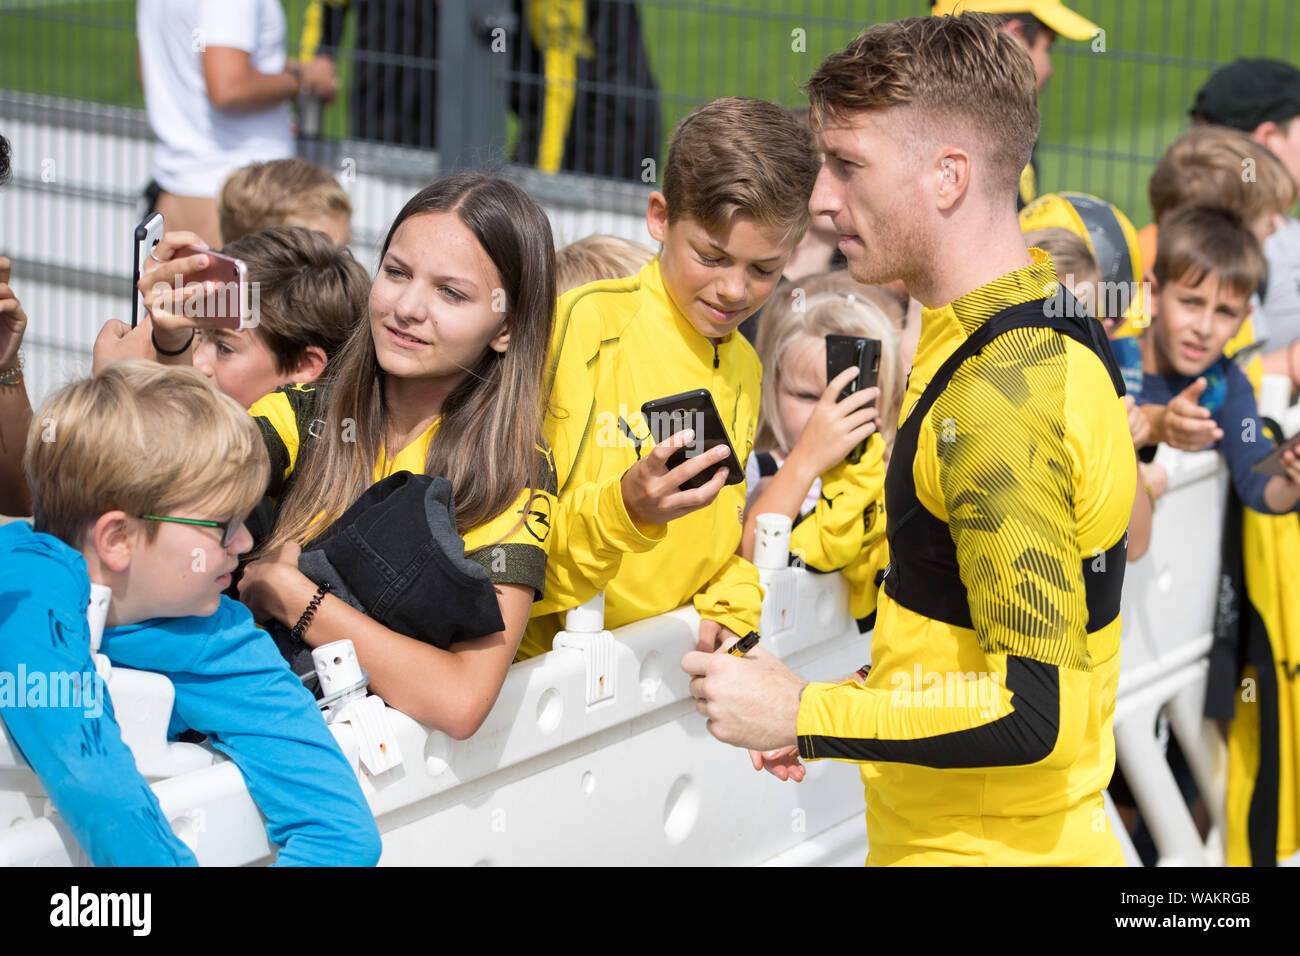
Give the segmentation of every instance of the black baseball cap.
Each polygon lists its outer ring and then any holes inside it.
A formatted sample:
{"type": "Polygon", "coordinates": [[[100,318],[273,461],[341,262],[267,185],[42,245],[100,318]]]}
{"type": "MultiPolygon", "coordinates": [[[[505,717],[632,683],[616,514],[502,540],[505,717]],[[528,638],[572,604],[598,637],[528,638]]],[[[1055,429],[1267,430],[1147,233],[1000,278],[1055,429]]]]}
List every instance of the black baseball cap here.
{"type": "Polygon", "coordinates": [[[1268,59],[1240,59],[1215,72],[1198,92],[1190,112],[1192,116],[1206,122],[1235,128],[1249,133],[1265,122],[1280,122],[1300,115],[1300,69],[1286,62],[1268,59]]]}

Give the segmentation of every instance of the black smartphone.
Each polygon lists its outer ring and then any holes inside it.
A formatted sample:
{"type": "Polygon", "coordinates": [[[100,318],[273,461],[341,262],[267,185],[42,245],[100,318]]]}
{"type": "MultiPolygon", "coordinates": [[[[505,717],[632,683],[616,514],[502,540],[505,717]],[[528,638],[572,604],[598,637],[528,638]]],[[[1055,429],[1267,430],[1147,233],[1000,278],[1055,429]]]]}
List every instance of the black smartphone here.
{"type": "Polygon", "coordinates": [[[143,296],[138,289],[138,284],[145,266],[146,259],[152,252],[163,236],[164,226],[164,219],[161,213],[154,212],[136,226],[133,235],[133,265],[132,286],[133,300],[131,325],[134,329],[145,312],[143,296]]]}
{"type": "MultiPolygon", "coordinates": [[[[855,367],[859,369],[859,376],[842,389],[836,401],[841,401],[859,390],[877,386],[881,353],[881,341],[864,337],[828,333],[825,337],[826,346],[827,384],[847,369],[855,367]]],[[[851,451],[847,459],[851,464],[859,461],[865,449],[865,441],[851,451]]]]}
{"type": "Polygon", "coordinates": [[[728,473],[725,484],[730,485],[742,482],[746,476],[708,389],[699,389],[646,402],[641,409],[656,444],[662,443],[674,434],[688,428],[695,429],[695,438],[689,445],[673,453],[666,462],[669,470],[683,463],[686,459],[706,452],[719,445],[726,445],[730,455],[714,466],[704,470],[679,486],[681,490],[695,489],[708,483],[720,467],[727,467],[728,473]]]}
{"type": "Polygon", "coordinates": [[[1283,452],[1290,449],[1300,454],[1300,433],[1285,441],[1264,458],[1252,465],[1252,470],[1262,474],[1285,477],[1286,473],[1281,461],[1283,452]]]}

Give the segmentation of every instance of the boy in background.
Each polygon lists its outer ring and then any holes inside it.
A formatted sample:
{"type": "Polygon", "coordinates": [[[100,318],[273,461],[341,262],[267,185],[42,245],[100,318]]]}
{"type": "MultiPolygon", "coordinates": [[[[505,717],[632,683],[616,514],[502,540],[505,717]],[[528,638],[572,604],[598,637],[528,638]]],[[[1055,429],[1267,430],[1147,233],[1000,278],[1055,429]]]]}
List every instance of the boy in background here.
{"type": "Polygon", "coordinates": [[[279,865],[374,865],[381,849],[377,828],[353,773],[311,697],[244,606],[222,595],[239,556],[253,544],[242,519],[264,492],[269,464],[253,419],[195,372],[138,361],[117,363],[94,376],[68,385],[47,400],[28,435],[25,464],[35,503],[35,527],[19,520],[0,528],[0,563],[7,569],[0,604],[0,671],[75,675],[83,693],[79,707],[6,706],[0,711],[9,734],[42,781],[55,806],[95,865],[194,865],[195,857],[174,835],[125,744],[96,669],[87,615],[92,583],[112,591],[99,650],[116,666],[162,672],[176,689],[168,737],[192,728],[237,764],[277,846],[279,865]]]}
{"type": "MultiPolygon", "coordinates": [[[[1287,62],[1265,59],[1240,59],[1214,73],[1197,94],[1191,112],[1195,123],[1214,124],[1239,130],[1277,155],[1295,183],[1300,184],[1300,105],[1300,70],[1287,62]]],[[[1268,352],[1262,359],[1265,373],[1286,375],[1291,379],[1293,396],[1300,387],[1300,221],[1290,217],[1264,244],[1263,250],[1269,265],[1267,284],[1263,294],[1269,338],[1268,352]]]]}
{"type": "Polygon", "coordinates": [[[282,225],[299,226],[323,232],[341,249],[351,242],[351,220],[353,209],[348,195],[325,168],[300,158],[289,158],[245,166],[232,172],[221,187],[217,209],[223,243],[229,243],[269,227],[282,225]]]}
{"type": "Polygon", "coordinates": [[[759,405],[760,365],[752,346],[734,330],[772,295],[790,255],[809,224],[808,202],[820,165],[809,130],[781,106],[758,100],[728,97],[695,109],[673,132],[662,190],[649,197],[646,226],[662,251],[634,277],[582,286],[560,297],[552,346],[546,437],[555,455],[560,492],[544,597],[537,602],[519,653],[523,659],[549,650],[565,612],[605,590],[605,625],[613,628],[693,602],[701,617],[699,647],[712,650],[727,637],[757,629],[762,596],[756,569],[736,553],[741,538],[745,492],[744,481],[724,486],[725,468],[696,490],[679,490],[683,482],[727,457],[721,446],[667,468],[669,456],[695,439],[688,428],[654,448],[641,407],[647,401],[707,387],[743,468],[751,450],[759,405]]]}
{"type": "MultiPolygon", "coordinates": [[[[319,378],[359,321],[367,317],[370,277],[346,248],[338,247],[321,231],[295,226],[281,226],[264,229],[228,244],[222,251],[247,263],[249,281],[257,290],[258,325],[244,330],[213,329],[198,331],[179,353],[156,352],[150,340],[153,314],[160,310],[180,312],[184,304],[176,296],[176,263],[148,259],[139,286],[150,314],[134,331],[118,320],[109,320],[99,334],[94,349],[95,370],[123,357],[161,357],[168,364],[193,364],[221,390],[246,408],[281,385],[310,383],[319,378]]],[[[194,233],[168,233],[154,252],[166,255],[187,244],[206,249],[194,233]]]]}
{"type": "Polygon", "coordinates": [[[1150,331],[1140,339],[1145,376],[1141,401],[1151,427],[1151,441],[1193,451],[1217,444],[1227,463],[1237,492],[1245,506],[1267,515],[1294,511],[1300,502],[1300,457],[1288,450],[1282,458],[1286,476],[1265,476],[1250,468],[1272,450],[1260,432],[1254,392],[1244,373],[1224,353],[1225,346],[1239,331],[1250,310],[1249,299],[1268,269],[1257,239],[1230,211],[1194,205],[1174,212],[1161,222],[1155,264],[1151,271],[1153,322],[1150,331]]]}

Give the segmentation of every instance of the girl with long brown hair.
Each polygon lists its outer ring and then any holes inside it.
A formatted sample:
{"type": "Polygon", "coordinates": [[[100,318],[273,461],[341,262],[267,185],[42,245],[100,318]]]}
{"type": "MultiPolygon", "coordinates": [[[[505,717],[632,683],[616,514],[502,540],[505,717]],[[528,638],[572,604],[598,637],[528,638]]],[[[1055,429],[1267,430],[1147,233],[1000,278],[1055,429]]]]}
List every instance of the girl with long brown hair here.
{"type": "MultiPolygon", "coordinates": [[[[375,693],[418,720],[462,739],[471,735],[490,711],[517,650],[531,606],[544,580],[555,479],[541,435],[542,375],[555,307],[554,249],[547,215],[520,188],[499,177],[466,172],[444,178],[416,194],[398,214],[387,236],[369,300],[369,321],[360,323],[332,362],[323,386],[285,386],[249,409],[259,421],[273,465],[269,494],[279,499],[274,530],[240,583],[240,596],[258,618],[293,627],[312,605],[316,607],[301,638],[314,647],[345,638],[352,640],[375,693]],[[447,478],[453,487],[456,530],[465,541],[465,557],[483,567],[496,591],[503,630],[441,649],[436,619],[420,634],[400,634],[317,587],[298,567],[299,547],[320,535],[373,484],[399,471],[447,478]]],[[[176,348],[185,320],[164,310],[153,317],[160,351],[176,348]]],[[[166,237],[157,250],[160,259],[171,253],[166,237]]]]}

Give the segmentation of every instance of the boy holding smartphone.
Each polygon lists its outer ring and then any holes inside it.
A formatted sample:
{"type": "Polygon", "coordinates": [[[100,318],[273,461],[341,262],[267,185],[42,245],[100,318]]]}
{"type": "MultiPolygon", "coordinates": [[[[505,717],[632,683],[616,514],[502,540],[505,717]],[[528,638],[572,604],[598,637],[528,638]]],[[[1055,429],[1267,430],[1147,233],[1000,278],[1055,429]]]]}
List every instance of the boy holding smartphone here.
{"type": "Polygon", "coordinates": [[[7,570],[0,598],[0,673],[72,677],[83,692],[68,706],[0,698],[0,715],[12,740],[40,778],[60,814],[95,865],[194,865],[194,855],[177,839],[124,743],[93,659],[86,612],[92,583],[112,591],[100,649],[114,666],[162,672],[176,688],[168,735],[191,729],[204,734],[239,767],[261,812],[280,865],[374,865],[381,849],[377,828],[353,773],[312,699],[244,606],[221,595],[240,554],[253,543],[241,520],[263,494],[269,464],[253,419],[194,372],[131,360],[64,387],[46,402],[28,436],[25,462],[35,502],[35,527],[20,521],[0,527],[0,564],[7,570]]]}
{"type": "Polygon", "coordinates": [[[708,389],[743,468],[751,450],[758,406],[761,367],[753,348],[734,330],[772,295],[790,254],[809,224],[808,202],[820,163],[809,132],[781,106],[754,99],[722,98],[693,111],[673,132],[662,190],[650,195],[646,227],[662,248],[656,259],[631,278],[591,283],[560,297],[551,352],[546,437],[555,455],[560,491],[544,596],[536,605],[519,653],[524,658],[548,651],[565,612],[605,590],[607,627],[616,627],[693,602],[701,617],[699,647],[708,648],[757,628],[762,596],[756,569],[736,553],[741,538],[745,485],[730,484],[722,467],[699,489],[681,490],[683,483],[727,458],[728,449],[721,445],[668,469],[669,456],[696,439],[689,429],[653,448],[641,408],[645,402],[701,388],[708,389]]]}

